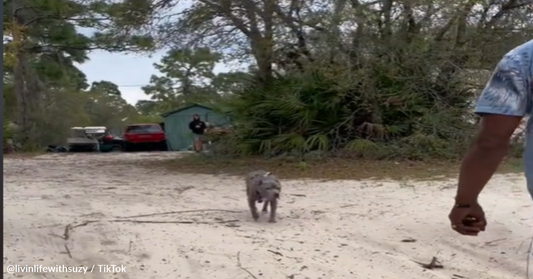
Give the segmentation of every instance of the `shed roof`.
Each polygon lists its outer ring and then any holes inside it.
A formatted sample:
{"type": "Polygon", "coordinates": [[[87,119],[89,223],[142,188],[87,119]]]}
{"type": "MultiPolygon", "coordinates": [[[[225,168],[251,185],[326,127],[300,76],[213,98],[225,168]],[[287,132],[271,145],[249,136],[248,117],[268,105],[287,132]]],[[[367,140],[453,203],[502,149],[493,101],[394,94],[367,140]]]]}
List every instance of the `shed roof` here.
{"type": "Polygon", "coordinates": [[[213,109],[199,104],[194,104],[180,108],[161,114],[161,117],[166,117],[168,116],[182,111],[187,110],[194,107],[198,107],[209,110],[211,110],[213,109]]]}

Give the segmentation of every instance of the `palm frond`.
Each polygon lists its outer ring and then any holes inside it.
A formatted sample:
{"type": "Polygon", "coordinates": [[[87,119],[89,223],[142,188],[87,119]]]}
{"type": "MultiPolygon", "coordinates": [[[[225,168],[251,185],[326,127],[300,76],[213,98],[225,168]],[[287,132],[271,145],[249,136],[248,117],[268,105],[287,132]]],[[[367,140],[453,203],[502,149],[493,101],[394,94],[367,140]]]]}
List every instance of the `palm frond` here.
{"type": "Polygon", "coordinates": [[[307,138],[304,144],[304,150],[307,151],[315,150],[324,151],[329,149],[330,145],[330,140],[327,135],[321,134],[317,134],[311,136],[307,138]]]}

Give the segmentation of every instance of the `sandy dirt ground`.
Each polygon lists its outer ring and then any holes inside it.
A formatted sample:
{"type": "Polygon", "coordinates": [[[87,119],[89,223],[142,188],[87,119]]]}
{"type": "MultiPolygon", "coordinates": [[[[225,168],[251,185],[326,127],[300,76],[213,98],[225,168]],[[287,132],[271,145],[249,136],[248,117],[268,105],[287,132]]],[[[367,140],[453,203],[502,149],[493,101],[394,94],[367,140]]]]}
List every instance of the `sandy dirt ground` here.
{"type": "Polygon", "coordinates": [[[532,230],[531,221],[533,204],[526,193],[524,179],[518,175],[496,176],[481,199],[489,218],[489,230],[477,238],[457,236],[449,227],[447,216],[454,192],[454,181],[427,182],[395,181],[285,181],[280,203],[278,223],[269,224],[265,215],[258,223],[252,220],[246,204],[243,178],[183,174],[149,170],[127,163],[142,160],[155,160],[179,156],[175,153],[45,155],[30,159],[4,159],[4,278],[123,278],[262,279],[344,278],[477,279],[526,278],[527,253],[532,230]],[[6,273],[7,265],[67,266],[124,265],[127,273],[100,272],[98,267],[88,274],[56,273],[6,273]],[[431,270],[423,268],[416,262],[429,263],[435,256],[444,267],[431,270]]]}

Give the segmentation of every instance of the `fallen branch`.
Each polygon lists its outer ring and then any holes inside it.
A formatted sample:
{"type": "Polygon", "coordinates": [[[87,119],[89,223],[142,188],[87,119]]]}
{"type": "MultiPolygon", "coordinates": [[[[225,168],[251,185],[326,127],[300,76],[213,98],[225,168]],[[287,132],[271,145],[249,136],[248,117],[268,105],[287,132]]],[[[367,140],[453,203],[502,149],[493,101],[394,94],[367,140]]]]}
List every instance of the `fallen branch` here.
{"type": "Polygon", "coordinates": [[[423,268],[432,270],[433,269],[440,269],[444,268],[443,266],[436,257],[433,257],[430,263],[426,264],[412,260],[414,262],[418,264],[423,267],[423,268]]]}
{"type": "Polygon", "coordinates": [[[64,231],[63,236],[55,234],[51,234],[51,235],[67,240],[70,238],[70,233],[73,229],[84,226],[87,226],[88,224],[100,222],[121,223],[136,223],[141,224],[139,223],[154,224],[208,224],[212,224],[235,223],[240,221],[238,220],[222,220],[206,222],[188,221],[176,221],[154,220],[126,220],[115,219],[111,220],[91,220],[75,225],[70,224],[66,225],[64,231]]]}
{"type": "Polygon", "coordinates": [[[186,191],[194,189],[194,186],[184,186],[186,187],[176,189],[176,190],[178,193],[178,195],[180,195],[184,193],[186,191]]]}
{"type": "Polygon", "coordinates": [[[283,254],[279,252],[271,250],[266,250],[269,252],[279,256],[283,256],[283,254]]]}
{"type": "Polygon", "coordinates": [[[75,228],[85,226],[91,223],[105,222],[114,223],[136,223],[141,224],[139,223],[154,224],[207,224],[232,223],[239,222],[239,220],[223,220],[206,222],[190,221],[177,221],[155,220],[129,220],[113,219],[111,220],[90,220],[74,226],[70,225],[70,224],[66,226],[70,228],[69,231],[71,231],[75,228]]]}
{"type": "Polygon", "coordinates": [[[407,239],[402,239],[401,242],[408,243],[412,243],[416,242],[416,239],[410,238],[405,238],[407,239]]]}
{"type": "MultiPolygon", "coordinates": [[[[100,222],[125,223],[135,223],[158,224],[199,224],[230,223],[234,223],[240,220],[221,220],[209,222],[184,221],[175,221],[153,220],[125,220],[115,219],[113,220],[89,220],[79,224],[75,225],[69,224],[65,226],[64,232],[62,236],[55,234],[51,235],[59,237],[67,241],[70,237],[71,231],[76,228],[89,225],[88,224],[100,222]]],[[[73,258],[69,248],[65,242],[64,246],[67,255],[71,258],[73,258]]],[[[132,241],[130,240],[128,252],[132,251],[131,250],[132,241]]]]}
{"type": "Polygon", "coordinates": [[[126,223],[137,223],[158,224],[166,224],[164,223],[173,224],[203,224],[228,223],[232,223],[239,222],[239,220],[227,220],[215,221],[207,222],[187,221],[174,221],[154,220],[103,220],[97,222],[105,222],[126,223]]]}
{"type": "Polygon", "coordinates": [[[66,226],[64,230],[63,238],[64,240],[68,240],[69,238],[69,233],[71,229],[72,225],[70,224],[66,225],[66,226]]]}
{"type": "Polygon", "coordinates": [[[70,250],[68,247],[68,246],[65,242],[64,246],[67,254],[70,258],[73,258],[70,250]]]}
{"type": "Polygon", "coordinates": [[[494,243],[508,239],[506,238],[501,238],[499,239],[498,239],[490,241],[484,242],[483,246],[482,244],[481,247],[489,246],[494,243]]]}
{"type": "Polygon", "coordinates": [[[70,231],[75,228],[88,225],[90,223],[99,222],[97,221],[87,221],[85,222],[74,226],[71,224],[66,225],[62,236],[57,234],[49,234],[53,236],[54,236],[67,240],[70,238],[70,231]]]}
{"type": "Polygon", "coordinates": [[[240,269],[248,273],[252,278],[257,279],[259,278],[257,277],[247,269],[242,266],[240,259],[240,252],[238,252],[237,255],[237,264],[240,269]]]}
{"type": "Polygon", "coordinates": [[[116,216],[113,218],[122,219],[126,219],[137,218],[146,217],[157,216],[175,214],[187,213],[202,212],[211,212],[215,211],[222,212],[239,213],[239,211],[228,210],[218,209],[202,209],[198,210],[175,211],[156,213],[147,214],[128,216],[116,216]]]}

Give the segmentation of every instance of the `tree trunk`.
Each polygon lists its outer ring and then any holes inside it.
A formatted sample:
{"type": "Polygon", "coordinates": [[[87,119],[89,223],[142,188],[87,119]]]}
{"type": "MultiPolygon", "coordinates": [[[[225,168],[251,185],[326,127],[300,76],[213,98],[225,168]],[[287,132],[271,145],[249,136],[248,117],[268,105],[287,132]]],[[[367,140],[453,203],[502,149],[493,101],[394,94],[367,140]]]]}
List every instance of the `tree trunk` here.
{"type": "Polygon", "coordinates": [[[14,72],[14,84],[13,88],[16,100],[16,107],[17,123],[19,127],[18,132],[18,140],[20,144],[24,144],[28,141],[30,130],[30,122],[28,118],[29,111],[28,110],[28,100],[27,91],[24,82],[24,53],[20,46],[22,42],[22,35],[20,29],[21,23],[15,13],[17,6],[14,0],[13,3],[13,16],[12,20],[13,30],[13,40],[15,45],[14,54],[15,59],[14,72]]]}

